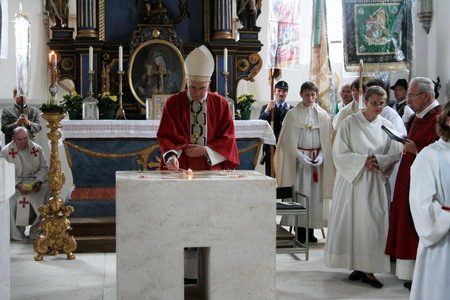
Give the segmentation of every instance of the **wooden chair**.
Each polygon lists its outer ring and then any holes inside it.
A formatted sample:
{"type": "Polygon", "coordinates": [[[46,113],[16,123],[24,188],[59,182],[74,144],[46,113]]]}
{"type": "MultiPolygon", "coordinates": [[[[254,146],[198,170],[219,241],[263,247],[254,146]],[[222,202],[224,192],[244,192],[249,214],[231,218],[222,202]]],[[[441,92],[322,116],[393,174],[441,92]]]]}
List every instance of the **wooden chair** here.
{"type": "Polygon", "coordinates": [[[277,200],[282,200],[282,202],[277,201],[276,210],[276,215],[287,216],[295,216],[295,236],[292,238],[287,240],[277,239],[276,248],[276,254],[285,253],[305,253],[305,261],[309,259],[309,207],[309,197],[295,190],[294,185],[289,187],[277,187],[276,196],[277,200]],[[298,238],[298,220],[299,216],[304,216],[305,222],[304,227],[306,232],[305,242],[301,243],[298,238]],[[303,204],[300,203],[300,199],[304,199],[303,204]]]}

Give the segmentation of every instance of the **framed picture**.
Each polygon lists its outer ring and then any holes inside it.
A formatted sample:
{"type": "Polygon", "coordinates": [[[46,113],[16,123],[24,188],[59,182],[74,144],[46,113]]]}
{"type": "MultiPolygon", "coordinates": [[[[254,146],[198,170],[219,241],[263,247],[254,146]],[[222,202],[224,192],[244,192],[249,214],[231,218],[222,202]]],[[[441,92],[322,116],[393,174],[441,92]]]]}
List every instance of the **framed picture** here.
{"type": "Polygon", "coordinates": [[[144,107],[146,106],[146,99],[152,98],[153,94],[166,94],[170,95],[179,92],[185,88],[184,60],[179,49],[169,42],[162,40],[156,39],[147,41],[138,46],[132,54],[129,65],[128,74],[129,85],[133,95],[138,102],[144,107]]]}
{"type": "Polygon", "coordinates": [[[357,71],[361,59],[364,61],[364,72],[402,70],[409,69],[411,63],[413,43],[413,31],[410,1],[397,0],[383,1],[349,0],[343,0],[343,12],[344,20],[343,24],[344,42],[344,58],[346,71],[357,71]]]}

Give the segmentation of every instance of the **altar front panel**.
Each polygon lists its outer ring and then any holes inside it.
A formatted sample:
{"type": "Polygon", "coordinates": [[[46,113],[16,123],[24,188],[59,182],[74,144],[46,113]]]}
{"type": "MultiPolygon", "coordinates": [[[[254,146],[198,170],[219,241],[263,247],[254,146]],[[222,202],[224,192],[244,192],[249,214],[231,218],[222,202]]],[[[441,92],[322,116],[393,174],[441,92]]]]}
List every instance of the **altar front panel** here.
{"type": "Polygon", "coordinates": [[[183,248],[188,247],[203,247],[209,249],[209,254],[206,278],[208,299],[275,299],[275,227],[273,222],[275,215],[275,180],[253,171],[196,171],[192,177],[185,177],[182,172],[170,171],[154,172],[117,172],[117,299],[183,299],[184,287],[183,248]]]}
{"type": "MultiPolygon", "coordinates": [[[[115,203],[115,171],[158,170],[160,165],[160,152],[156,137],[159,121],[155,120],[142,121],[138,120],[83,120],[75,121],[63,120],[62,134],[68,163],[71,170],[75,188],[70,195],[68,203],[76,208],[72,216],[107,216],[114,215],[115,203]]],[[[267,122],[262,120],[254,120],[250,121],[235,121],[237,142],[241,165],[236,169],[241,170],[254,170],[257,163],[262,143],[275,144],[275,138],[271,129],[267,122]]]]}

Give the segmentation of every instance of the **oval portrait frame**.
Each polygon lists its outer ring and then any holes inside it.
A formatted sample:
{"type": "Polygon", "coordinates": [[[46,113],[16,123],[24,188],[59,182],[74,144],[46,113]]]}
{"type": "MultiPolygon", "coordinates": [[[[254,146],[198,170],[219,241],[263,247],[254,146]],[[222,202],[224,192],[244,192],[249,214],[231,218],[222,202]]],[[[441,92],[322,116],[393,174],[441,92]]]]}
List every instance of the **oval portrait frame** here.
{"type": "Polygon", "coordinates": [[[131,56],[128,72],[128,81],[132,94],[141,106],[146,107],[146,98],[150,98],[154,94],[173,94],[185,89],[185,83],[184,60],[181,53],[177,47],[168,41],[157,39],[145,41],[137,47],[131,56]],[[162,58],[166,67],[163,72],[159,72],[160,66],[155,60],[157,57],[161,61],[162,58]],[[158,92],[162,75],[163,81],[163,93],[158,92]]]}

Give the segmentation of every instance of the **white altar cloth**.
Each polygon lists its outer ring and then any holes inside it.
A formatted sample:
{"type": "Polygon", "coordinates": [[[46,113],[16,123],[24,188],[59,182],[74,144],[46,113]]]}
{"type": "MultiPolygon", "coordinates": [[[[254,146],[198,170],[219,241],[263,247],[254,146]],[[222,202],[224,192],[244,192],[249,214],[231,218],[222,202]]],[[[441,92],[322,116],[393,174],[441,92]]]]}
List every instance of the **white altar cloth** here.
{"type": "MultiPolygon", "coordinates": [[[[63,126],[61,129],[63,139],[68,138],[156,138],[156,134],[159,126],[159,120],[66,120],[61,121],[63,126]]],[[[264,120],[235,120],[236,139],[247,138],[253,138],[257,137],[263,140],[265,144],[275,145],[276,141],[272,130],[268,122],[264,120]]]]}
{"type": "Polygon", "coordinates": [[[275,299],[275,237],[276,233],[275,218],[275,180],[254,171],[195,171],[193,177],[185,176],[179,171],[166,171],[138,172],[122,171],[116,173],[116,191],[117,299],[184,299],[184,247],[199,247],[208,251],[204,263],[206,267],[201,274],[206,299],[275,299]]]}

